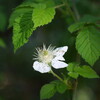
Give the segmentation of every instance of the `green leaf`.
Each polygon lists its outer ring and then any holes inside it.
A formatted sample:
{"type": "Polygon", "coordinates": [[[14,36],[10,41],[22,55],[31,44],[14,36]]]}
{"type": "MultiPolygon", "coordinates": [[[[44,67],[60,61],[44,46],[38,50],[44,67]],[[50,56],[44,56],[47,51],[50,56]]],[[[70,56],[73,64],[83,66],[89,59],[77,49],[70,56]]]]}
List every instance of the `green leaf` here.
{"type": "Polygon", "coordinates": [[[86,78],[99,78],[99,77],[95,71],[91,68],[88,66],[85,65],[81,67],[76,67],[75,70],[78,74],[86,78]]]}
{"type": "Polygon", "coordinates": [[[45,5],[48,7],[54,7],[55,5],[55,1],[53,0],[43,0],[45,1],[41,3],[47,4],[45,5]]]}
{"type": "Polygon", "coordinates": [[[94,17],[96,16],[86,15],[79,21],[84,22],[88,24],[91,23],[95,23],[99,21],[100,21],[100,17],[96,17],[98,16],[94,17]]]}
{"type": "Polygon", "coordinates": [[[20,5],[16,7],[19,8],[24,8],[29,7],[27,8],[31,7],[34,8],[37,4],[32,1],[26,1],[24,2],[20,5]]]}
{"type": "Polygon", "coordinates": [[[45,3],[47,6],[48,7],[54,7],[55,5],[54,0],[46,0],[45,3]]]}
{"type": "Polygon", "coordinates": [[[81,29],[82,29],[85,24],[84,22],[78,22],[76,23],[71,25],[68,29],[71,33],[72,33],[81,29]]]}
{"type": "Polygon", "coordinates": [[[56,6],[55,5],[54,1],[50,0],[47,0],[41,3],[37,3],[34,7],[35,8],[41,9],[45,9],[46,7],[49,8],[56,6]]]}
{"type": "Polygon", "coordinates": [[[58,80],[52,82],[51,83],[55,84],[56,88],[57,91],[62,94],[63,93],[67,90],[67,88],[66,84],[65,84],[62,82],[58,80]]]}
{"type": "Polygon", "coordinates": [[[79,75],[80,75],[86,78],[99,78],[99,77],[93,69],[88,66],[85,65],[81,67],[80,68],[79,64],[75,63],[70,63],[67,69],[69,71],[68,74],[70,77],[77,79],[79,75]]]}
{"type": "Polygon", "coordinates": [[[39,3],[46,4],[47,7],[54,7],[55,5],[55,1],[53,0],[35,0],[39,3]]]}
{"type": "Polygon", "coordinates": [[[72,33],[78,31],[84,27],[85,25],[93,23],[95,24],[97,21],[100,21],[100,17],[96,17],[89,15],[85,15],[80,21],[76,23],[71,25],[72,26],[69,26],[68,30],[72,33]]]}
{"type": "Polygon", "coordinates": [[[37,27],[45,25],[51,22],[54,17],[55,13],[55,9],[53,8],[44,8],[40,7],[42,8],[38,7],[40,8],[35,8],[33,11],[32,18],[34,25],[34,27],[37,27]]]}
{"type": "Polygon", "coordinates": [[[69,63],[67,67],[66,67],[69,72],[74,72],[74,68],[79,66],[79,64],[75,63],[69,63]]]}
{"type": "Polygon", "coordinates": [[[31,11],[35,8],[37,8],[41,6],[41,5],[46,7],[46,5],[44,4],[39,3],[37,4],[32,1],[27,1],[25,2],[24,2],[20,5],[15,8],[11,15],[9,20],[9,24],[8,28],[12,27],[15,20],[15,19],[23,14],[31,11]]]}
{"type": "Polygon", "coordinates": [[[16,18],[20,16],[25,13],[32,11],[32,8],[28,7],[24,8],[26,7],[22,7],[20,8],[16,8],[12,13],[9,20],[9,24],[8,28],[12,27],[16,18]]]}
{"type": "MultiPolygon", "coordinates": [[[[35,9],[45,9],[46,8],[46,4],[40,3],[38,3],[35,7],[35,9]]],[[[33,13],[34,13],[34,12],[33,11],[33,13]]]]}
{"type": "Polygon", "coordinates": [[[43,86],[40,91],[40,98],[41,100],[46,99],[48,99],[52,97],[52,95],[53,97],[56,92],[55,84],[47,84],[43,86]]]}
{"type": "Polygon", "coordinates": [[[6,45],[2,39],[0,37],[0,47],[5,48],[6,46],[6,45]]]}
{"type": "Polygon", "coordinates": [[[71,63],[69,64],[68,65],[67,70],[69,71],[68,75],[73,78],[77,79],[79,75],[76,71],[75,73],[75,68],[80,66],[78,65],[80,64],[75,63],[71,63]]]}
{"type": "Polygon", "coordinates": [[[75,64],[72,63],[68,64],[67,69],[69,72],[73,72],[74,70],[74,65],[75,64]]]}
{"type": "Polygon", "coordinates": [[[13,37],[14,51],[15,51],[26,43],[28,42],[28,40],[31,35],[33,31],[34,30],[36,30],[32,27],[34,27],[34,25],[32,21],[32,12],[28,12],[26,13],[20,17],[19,17],[15,20],[13,32],[13,37]]]}
{"type": "Polygon", "coordinates": [[[79,33],[76,39],[76,49],[77,49],[79,53],[85,60],[87,62],[91,65],[92,65],[96,62],[100,55],[100,32],[93,26],[86,26],[88,27],[84,27],[80,32],[79,30],[79,33]]]}
{"type": "Polygon", "coordinates": [[[68,75],[73,78],[77,79],[79,75],[78,73],[74,72],[69,72],[68,75]]]}

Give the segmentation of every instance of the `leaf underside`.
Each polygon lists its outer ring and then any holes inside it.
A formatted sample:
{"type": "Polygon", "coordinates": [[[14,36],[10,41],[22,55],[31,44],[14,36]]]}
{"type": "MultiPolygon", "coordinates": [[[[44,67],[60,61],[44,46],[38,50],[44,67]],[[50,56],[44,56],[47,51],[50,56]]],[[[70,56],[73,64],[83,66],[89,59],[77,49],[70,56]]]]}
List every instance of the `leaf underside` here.
{"type": "Polygon", "coordinates": [[[13,32],[14,33],[13,36],[14,52],[15,51],[26,43],[27,43],[29,38],[31,35],[33,31],[34,29],[35,31],[34,26],[34,25],[31,19],[32,19],[32,12],[30,12],[32,11],[28,12],[24,14],[20,17],[19,17],[15,20],[13,32]]]}
{"type": "Polygon", "coordinates": [[[87,26],[89,27],[85,27],[80,31],[79,32],[79,33],[76,39],[76,48],[81,56],[85,59],[85,61],[89,63],[91,65],[93,65],[99,57],[100,55],[100,47],[99,42],[100,44],[100,38],[99,40],[100,36],[100,32],[93,26],[87,26]]]}

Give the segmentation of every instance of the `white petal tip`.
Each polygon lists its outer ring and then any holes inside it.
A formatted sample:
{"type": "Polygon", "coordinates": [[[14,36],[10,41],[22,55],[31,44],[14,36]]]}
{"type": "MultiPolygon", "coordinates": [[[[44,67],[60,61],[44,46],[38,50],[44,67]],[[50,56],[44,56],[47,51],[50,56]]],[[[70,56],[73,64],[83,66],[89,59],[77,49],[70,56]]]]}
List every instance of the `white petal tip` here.
{"type": "Polygon", "coordinates": [[[39,61],[35,61],[33,64],[33,66],[34,70],[35,70],[41,73],[45,73],[50,72],[51,69],[50,66],[46,65],[48,64],[37,62],[39,61]]]}
{"type": "Polygon", "coordinates": [[[52,62],[52,66],[56,69],[64,68],[68,66],[68,64],[64,62],[56,60],[53,60],[52,62]]]}
{"type": "Polygon", "coordinates": [[[65,52],[68,50],[68,46],[64,46],[63,49],[65,52]]]}

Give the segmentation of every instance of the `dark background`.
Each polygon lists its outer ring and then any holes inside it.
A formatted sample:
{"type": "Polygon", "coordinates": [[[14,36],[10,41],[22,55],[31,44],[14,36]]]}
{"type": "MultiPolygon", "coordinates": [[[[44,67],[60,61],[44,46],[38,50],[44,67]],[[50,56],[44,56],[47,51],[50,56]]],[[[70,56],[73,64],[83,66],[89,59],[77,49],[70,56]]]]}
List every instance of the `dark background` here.
{"type": "MultiPolygon", "coordinates": [[[[35,51],[35,48],[38,47],[42,46],[43,43],[47,45],[51,44],[54,46],[62,46],[66,45],[69,47],[68,51],[65,56],[66,62],[69,63],[76,60],[75,59],[77,51],[75,49],[75,43],[74,45],[75,40],[75,36],[69,33],[67,29],[69,25],[68,24],[72,22],[72,19],[68,16],[63,16],[61,12],[58,9],[54,19],[51,23],[45,26],[39,28],[35,31],[33,33],[29,40],[29,42],[22,47],[14,54],[13,46],[12,41],[12,37],[13,33],[12,32],[12,28],[8,29],[8,22],[10,15],[15,7],[23,2],[23,0],[0,0],[0,38],[2,38],[6,46],[5,48],[0,47],[0,100],[40,100],[39,97],[40,88],[45,84],[55,79],[51,74],[42,74],[33,70],[32,66],[33,62],[33,55],[35,51]]],[[[79,79],[79,83],[78,88],[79,88],[78,95],[78,99],[76,100],[100,100],[100,80],[98,79],[87,79],[80,77],[79,79]]],[[[83,15],[88,14],[96,16],[100,16],[100,0],[76,0],[75,2],[81,17],[83,17],[83,15]]],[[[70,100],[70,97],[72,92],[70,91],[66,91],[66,93],[62,95],[57,93],[54,97],[49,100],[70,100]]],[[[94,66],[94,68],[99,75],[100,75],[100,61],[97,61],[94,66]]],[[[82,63],[86,64],[87,63],[83,60],[82,59],[82,63]]]]}

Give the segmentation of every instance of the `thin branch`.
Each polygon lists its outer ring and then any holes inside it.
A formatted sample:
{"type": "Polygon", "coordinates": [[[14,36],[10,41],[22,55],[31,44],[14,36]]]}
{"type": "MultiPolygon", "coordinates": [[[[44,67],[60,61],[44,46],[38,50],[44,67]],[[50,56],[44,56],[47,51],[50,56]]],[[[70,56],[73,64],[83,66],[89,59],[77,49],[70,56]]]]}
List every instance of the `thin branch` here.
{"type": "Polygon", "coordinates": [[[62,5],[58,5],[54,7],[55,9],[58,8],[65,6],[67,4],[60,4],[62,5]]]}
{"type": "Polygon", "coordinates": [[[75,0],[72,0],[72,6],[73,4],[72,8],[73,6],[73,10],[78,21],[80,18],[80,16],[78,11],[76,7],[75,0]]]}
{"type": "Polygon", "coordinates": [[[64,82],[62,78],[60,78],[57,74],[52,71],[54,70],[49,71],[54,75],[52,76],[54,76],[60,80],[60,81],[64,82]]]}
{"type": "Polygon", "coordinates": [[[73,93],[73,97],[72,100],[76,100],[77,98],[77,90],[78,80],[76,80],[74,89],[73,93]]]}
{"type": "Polygon", "coordinates": [[[65,0],[61,0],[65,5],[66,3],[66,7],[69,13],[72,17],[75,22],[77,22],[76,16],[74,14],[72,10],[69,5],[68,0],[64,1],[65,0]]]}

